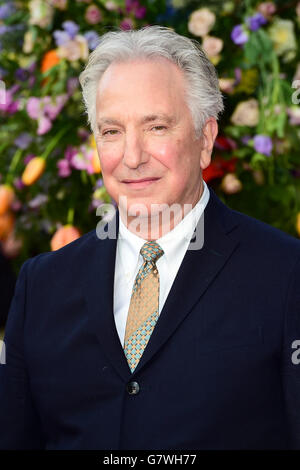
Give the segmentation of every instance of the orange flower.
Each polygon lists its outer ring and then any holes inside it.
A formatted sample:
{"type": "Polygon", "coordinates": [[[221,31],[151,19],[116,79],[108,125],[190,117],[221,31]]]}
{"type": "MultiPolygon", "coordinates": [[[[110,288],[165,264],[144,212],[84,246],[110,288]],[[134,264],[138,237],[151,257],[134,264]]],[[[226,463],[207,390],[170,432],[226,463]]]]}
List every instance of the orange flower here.
{"type": "Polygon", "coordinates": [[[296,224],[296,229],[299,236],[300,236],[300,212],[297,213],[296,224]]]}
{"type": "Polygon", "coordinates": [[[57,65],[60,61],[61,60],[57,54],[56,49],[53,49],[45,53],[42,59],[41,68],[41,72],[43,73],[47,71],[53,67],[53,66],[57,65]]]}
{"type": "Polygon", "coordinates": [[[7,211],[7,212],[0,216],[0,240],[6,240],[9,236],[13,230],[15,221],[15,218],[12,212],[7,211]]]}
{"type": "Polygon", "coordinates": [[[0,185],[0,215],[3,215],[10,207],[13,201],[14,197],[14,191],[12,187],[6,184],[2,184],[4,185],[0,185]]]}
{"type": "Polygon", "coordinates": [[[101,168],[99,159],[98,155],[97,150],[94,150],[91,163],[94,171],[94,173],[99,173],[101,172],[101,168]]]}
{"type": "Polygon", "coordinates": [[[70,224],[68,224],[59,228],[55,233],[52,238],[50,243],[51,247],[51,250],[54,251],[59,249],[77,239],[81,236],[81,234],[80,230],[70,224]]]}
{"type": "Polygon", "coordinates": [[[46,162],[44,158],[38,156],[31,159],[26,166],[21,178],[23,183],[24,184],[28,186],[31,185],[37,181],[43,173],[45,169],[46,165],[46,162]]]}

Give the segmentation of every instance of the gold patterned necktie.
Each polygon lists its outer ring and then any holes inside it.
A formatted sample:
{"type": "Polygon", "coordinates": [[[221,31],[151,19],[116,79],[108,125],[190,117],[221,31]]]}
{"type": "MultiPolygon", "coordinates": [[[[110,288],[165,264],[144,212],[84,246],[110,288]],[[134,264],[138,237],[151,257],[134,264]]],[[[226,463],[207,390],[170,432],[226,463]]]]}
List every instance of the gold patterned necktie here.
{"type": "Polygon", "coordinates": [[[156,262],[164,253],[160,246],[154,241],[149,241],[142,246],[140,252],[144,260],[143,264],[139,270],[134,283],[127,319],[125,334],[124,351],[132,373],[135,369],[142,355],[151,335],[158,318],[159,310],[159,275],[156,262]]]}

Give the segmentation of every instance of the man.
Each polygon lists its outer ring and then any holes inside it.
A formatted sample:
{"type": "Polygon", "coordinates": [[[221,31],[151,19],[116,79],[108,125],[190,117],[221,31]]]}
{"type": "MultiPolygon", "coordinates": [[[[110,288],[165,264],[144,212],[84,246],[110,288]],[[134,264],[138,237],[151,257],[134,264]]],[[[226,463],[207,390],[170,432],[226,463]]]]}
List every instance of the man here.
{"type": "Polygon", "coordinates": [[[105,229],[101,226],[56,252],[41,254],[25,262],[20,272],[6,328],[6,364],[1,366],[0,398],[1,448],[84,449],[275,449],[300,448],[300,370],[298,350],[300,342],[300,244],[298,240],[257,220],[226,207],[202,179],[202,170],[209,165],[217,128],[217,117],[223,106],[215,69],[199,48],[191,41],[166,28],[154,26],[135,31],[110,32],[103,36],[80,78],[89,119],[95,137],[106,188],[119,207],[119,211],[105,229]],[[116,224],[116,237],[110,229],[110,224],[116,224]]]}

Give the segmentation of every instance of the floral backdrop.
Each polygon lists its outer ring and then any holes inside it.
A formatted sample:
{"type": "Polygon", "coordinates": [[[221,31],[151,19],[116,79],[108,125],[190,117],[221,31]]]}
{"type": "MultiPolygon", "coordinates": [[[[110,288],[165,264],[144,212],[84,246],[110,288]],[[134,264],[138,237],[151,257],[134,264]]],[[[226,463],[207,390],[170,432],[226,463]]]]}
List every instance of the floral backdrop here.
{"type": "Polygon", "coordinates": [[[146,25],[159,24],[170,27],[179,33],[197,40],[217,69],[226,109],[221,117],[211,165],[203,173],[204,179],[227,205],[266,222],[296,237],[300,236],[300,56],[299,50],[300,26],[300,2],[287,0],[270,2],[232,0],[228,1],[160,0],[54,0],[0,1],[0,241],[4,254],[11,259],[16,271],[27,258],[44,251],[54,250],[94,228],[99,220],[96,214],[96,207],[110,200],[103,185],[94,139],[87,125],[78,78],[90,52],[96,47],[102,34],[113,29],[136,29],[146,25]]]}

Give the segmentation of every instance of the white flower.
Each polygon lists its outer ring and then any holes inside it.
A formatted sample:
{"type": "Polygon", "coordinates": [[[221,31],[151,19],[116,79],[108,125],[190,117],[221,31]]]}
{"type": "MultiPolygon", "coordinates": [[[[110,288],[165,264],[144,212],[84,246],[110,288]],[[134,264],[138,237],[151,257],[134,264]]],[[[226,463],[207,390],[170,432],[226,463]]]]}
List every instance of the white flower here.
{"type": "Polygon", "coordinates": [[[54,11],[53,6],[49,3],[45,1],[41,0],[30,0],[28,8],[30,13],[29,23],[34,25],[38,25],[39,27],[44,28],[48,27],[52,22],[54,11]]]}
{"type": "Polygon", "coordinates": [[[246,101],[240,102],[235,109],[235,110],[231,117],[231,122],[236,125],[241,126],[248,126],[253,127],[257,125],[259,120],[259,112],[258,101],[253,98],[246,101]]]}
{"type": "Polygon", "coordinates": [[[212,28],[215,22],[216,18],[214,13],[209,9],[204,7],[199,9],[195,11],[190,15],[188,25],[188,29],[193,35],[203,37],[207,35],[212,28]]]}
{"type": "Polygon", "coordinates": [[[213,57],[218,55],[221,51],[223,47],[223,40],[219,38],[211,36],[206,36],[203,38],[202,47],[205,52],[209,57],[213,57]]]}

